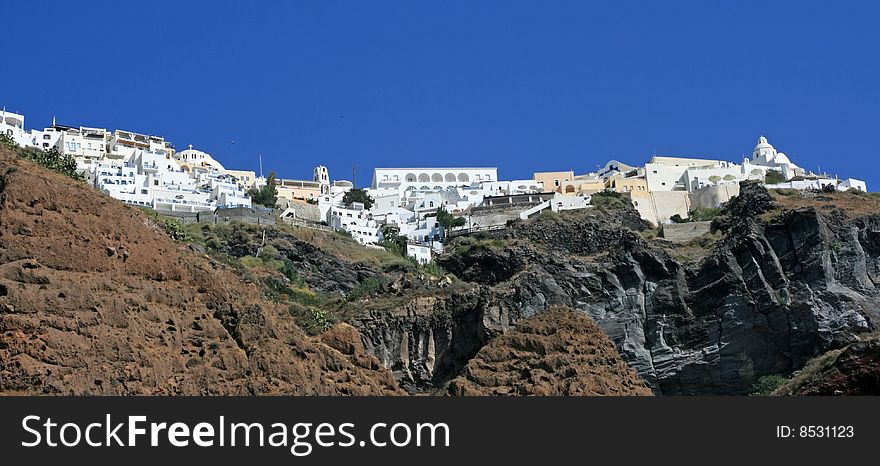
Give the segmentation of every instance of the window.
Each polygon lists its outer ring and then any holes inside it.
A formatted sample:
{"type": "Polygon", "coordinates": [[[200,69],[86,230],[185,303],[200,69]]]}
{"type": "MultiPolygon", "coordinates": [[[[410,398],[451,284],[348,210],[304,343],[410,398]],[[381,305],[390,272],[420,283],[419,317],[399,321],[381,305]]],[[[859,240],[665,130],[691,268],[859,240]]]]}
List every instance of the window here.
{"type": "Polygon", "coordinates": [[[666,183],[664,182],[660,183],[663,185],[661,186],[666,186],[666,183]]]}
{"type": "Polygon", "coordinates": [[[653,174],[657,174],[658,173],[657,170],[653,170],[653,172],[652,170],[653,174]]]}
{"type": "Polygon", "coordinates": [[[560,180],[558,179],[554,179],[554,185],[555,187],[559,187],[560,185],[560,180]]]}
{"type": "Polygon", "coordinates": [[[159,184],[159,180],[154,180],[154,186],[158,186],[159,184]]]}

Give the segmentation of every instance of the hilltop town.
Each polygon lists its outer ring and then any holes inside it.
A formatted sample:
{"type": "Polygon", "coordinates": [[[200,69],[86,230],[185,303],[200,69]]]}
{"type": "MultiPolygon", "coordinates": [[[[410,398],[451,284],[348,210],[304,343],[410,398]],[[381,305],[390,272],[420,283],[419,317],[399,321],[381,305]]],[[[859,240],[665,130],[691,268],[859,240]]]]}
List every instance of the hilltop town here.
{"type": "MultiPolygon", "coordinates": [[[[227,171],[214,157],[188,149],[179,153],[164,139],[149,148],[99,147],[93,161],[67,151],[89,147],[82,127],[27,132],[5,113],[0,160],[0,392],[62,394],[541,394],[552,395],[625,394],[870,393],[874,390],[880,273],[880,198],[856,180],[820,177],[798,167],[761,137],[752,157],[740,164],[721,161],[655,157],[642,168],[611,162],[597,174],[578,176],[570,172],[539,172],[530,180],[500,181],[497,168],[376,168],[371,186],[358,190],[351,182],[333,181],[323,167],[297,185],[243,171],[227,171]],[[33,144],[58,130],[60,143],[44,149],[33,144]],[[659,210],[674,198],[682,208],[659,210]],[[127,175],[112,178],[113,166],[127,175]]],[[[103,136],[118,142],[127,131],[103,136]]]]}
{"type": "Polygon", "coordinates": [[[189,147],[180,151],[164,137],[130,131],[56,124],[41,129],[26,129],[24,115],[3,110],[0,114],[0,134],[22,148],[54,152],[75,162],[77,172],[88,185],[129,205],[147,208],[185,223],[237,219],[259,223],[281,221],[309,228],[343,230],[363,246],[392,248],[424,265],[443,252],[445,240],[458,235],[506,228],[511,220],[532,218],[543,213],[594,208],[594,197],[614,196],[627,200],[643,219],[656,226],[687,221],[702,209],[716,209],[740,193],[740,181],[755,180],[772,189],[867,191],[866,183],[858,179],[832,177],[802,169],[760,135],[751,156],[738,163],[719,159],[653,156],[642,167],[611,160],[595,173],[577,174],[572,171],[537,171],[527,180],[501,180],[498,167],[445,167],[374,168],[371,186],[360,190],[349,180],[332,180],[326,166],[315,166],[312,180],[285,179],[246,169],[229,169],[209,153],[189,147]]]}

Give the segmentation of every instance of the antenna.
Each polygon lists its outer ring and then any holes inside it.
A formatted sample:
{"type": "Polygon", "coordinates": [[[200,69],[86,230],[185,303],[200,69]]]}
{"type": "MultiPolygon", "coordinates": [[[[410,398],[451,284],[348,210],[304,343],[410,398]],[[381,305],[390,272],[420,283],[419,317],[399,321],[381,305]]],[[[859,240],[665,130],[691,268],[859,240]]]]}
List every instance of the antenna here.
{"type": "Polygon", "coordinates": [[[354,165],[352,165],[352,182],[353,188],[357,188],[356,181],[356,169],[359,168],[354,165]]]}
{"type": "Polygon", "coordinates": [[[263,175],[262,162],[261,154],[258,154],[259,160],[259,164],[260,176],[262,179],[263,175]]]}

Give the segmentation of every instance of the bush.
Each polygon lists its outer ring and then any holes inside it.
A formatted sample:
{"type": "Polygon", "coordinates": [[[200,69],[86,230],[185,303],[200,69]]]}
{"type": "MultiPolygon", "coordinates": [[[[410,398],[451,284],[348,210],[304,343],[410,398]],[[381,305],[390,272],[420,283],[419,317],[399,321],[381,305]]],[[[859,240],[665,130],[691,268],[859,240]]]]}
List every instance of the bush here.
{"type": "Polygon", "coordinates": [[[435,262],[431,262],[422,266],[421,265],[421,270],[425,273],[432,276],[441,277],[446,274],[445,270],[438,264],[435,262]]]}
{"type": "Polygon", "coordinates": [[[711,221],[722,214],[722,209],[718,208],[698,208],[691,211],[688,216],[689,221],[695,222],[702,221],[711,221]]]}
{"type": "Polygon", "coordinates": [[[590,203],[603,212],[632,209],[633,207],[630,201],[622,196],[620,193],[612,191],[603,191],[592,194],[590,203]]]}
{"type": "Polygon", "coordinates": [[[561,218],[559,214],[548,209],[544,210],[536,217],[542,220],[549,220],[553,221],[560,220],[561,218]]]}
{"type": "Polygon", "coordinates": [[[753,385],[751,394],[754,396],[767,396],[787,382],[788,382],[788,379],[779,375],[765,375],[767,376],[760,377],[757,382],[753,385]]]}
{"type": "Polygon", "coordinates": [[[383,278],[374,276],[366,279],[357,285],[346,297],[346,301],[355,301],[375,293],[381,290],[387,282],[383,278]]]}
{"type": "Polygon", "coordinates": [[[798,194],[798,191],[794,189],[784,188],[778,188],[772,191],[781,196],[792,196],[798,194]]]}
{"type": "Polygon", "coordinates": [[[367,194],[366,190],[359,188],[355,188],[346,192],[343,197],[342,201],[345,206],[350,206],[356,202],[364,204],[364,209],[370,209],[373,204],[373,199],[367,194]]]}
{"type": "Polygon", "coordinates": [[[62,154],[57,148],[52,148],[48,150],[44,150],[36,148],[21,148],[16,145],[15,150],[19,156],[32,161],[44,167],[62,174],[78,181],[83,181],[84,177],[77,171],[76,162],[72,156],[62,154]]]}
{"type": "Polygon", "coordinates": [[[443,207],[439,207],[436,212],[436,218],[438,223],[445,229],[449,229],[455,227],[460,227],[466,225],[466,219],[463,217],[458,217],[454,216],[446,211],[443,207]]]}
{"type": "Polygon", "coordinates": [[[0,134],[0,146],[14,152],[18,151],[19,147],[17,143],[9,136],[6,134],[0,134]]]}
{"type": "Polygon", "coordinates": [[[298,273],[295,268],[295,264],[291,261],[289,259],[285,259],[281,268],[279,271],[287,278],[289,279],[292,285],[298,288],[304,288],[306,284],[305,280],[298,273]]]}
{"type": "Polygon", "coordinates": [[[161,225],[168,236],[173,240],[185,243],[193,242],[193,238],[185,226],[180,220],[173,218],[165,218],[161,220],[161,225]]]}
{"type": "Polygon", "coordinates": [[[336,316],[331,312],[324,309],[308,307],[304,308],[294,305],[289,308],[289,313],[294,319],[296,323],[308,333],[312,335],[317,335],[330,329],[338,320],[336,316]]]}
{"type": "Polygon", "coordinates": [[[277,258],[279,254],[278,250],[270,244],[261,248],[258,257],[265,261],[273,260],[277,258]]]}
{"type": "Polygon", "coordinates": [[[274,171],[269,173],[266,184],[258,188],[254,187],[249,190],[248,194],[251,198],[254,204],[262,205],[269,208],[275,208],[277,203],[277,198],[276,175],[274,171]]]}
{"type": "Polygon", "coordinates": [[[776,184],[783,183],[787,181],[781,171],[775,170],[768,170],[765,175],[765,181],[764,179],[765,184],[776,184]]]}

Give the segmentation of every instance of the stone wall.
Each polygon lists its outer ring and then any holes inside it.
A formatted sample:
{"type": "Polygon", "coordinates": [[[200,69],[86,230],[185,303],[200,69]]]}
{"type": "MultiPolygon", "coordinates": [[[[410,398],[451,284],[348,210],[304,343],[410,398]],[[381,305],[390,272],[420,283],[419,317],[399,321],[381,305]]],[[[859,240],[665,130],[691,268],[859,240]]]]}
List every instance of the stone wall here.
{"type": "Polygon", "coordinates": [[[476,207],[472,209],[470,217],[469,227],[474,228],[481,228],[506,225],[508,221],[519,219],[519,213],[532,207],[538,203],[515,203],[513,204],[501,204],[497,205],[476,207]]]}
{"type": "Polygon", "coordinates": [[[702,222],[672,223],[662,225],[662,234],[664,239],[675,242],[686,242],[710,232],[711,221],[704,221],[702,222]]]}
{"type": "Polygon", "coordinates": [[[207,219],[202,218],[202,221],[211,221],[215,223],[241,222],[262,225],[276,225],[275,211],[271,209],[257,208],[235,207],[233,208],[219,208],[207,219]]]}
{"type": "Polygon", "coordinates": [[[739,183],[726,183],[724,184],[709,186],[696,190],[690,194],[691,199],[691,209],[702,208],[713,208],[718,207],[729,200],[734,196],[738,195],[740,191],[740,187],[739,183]]]}

